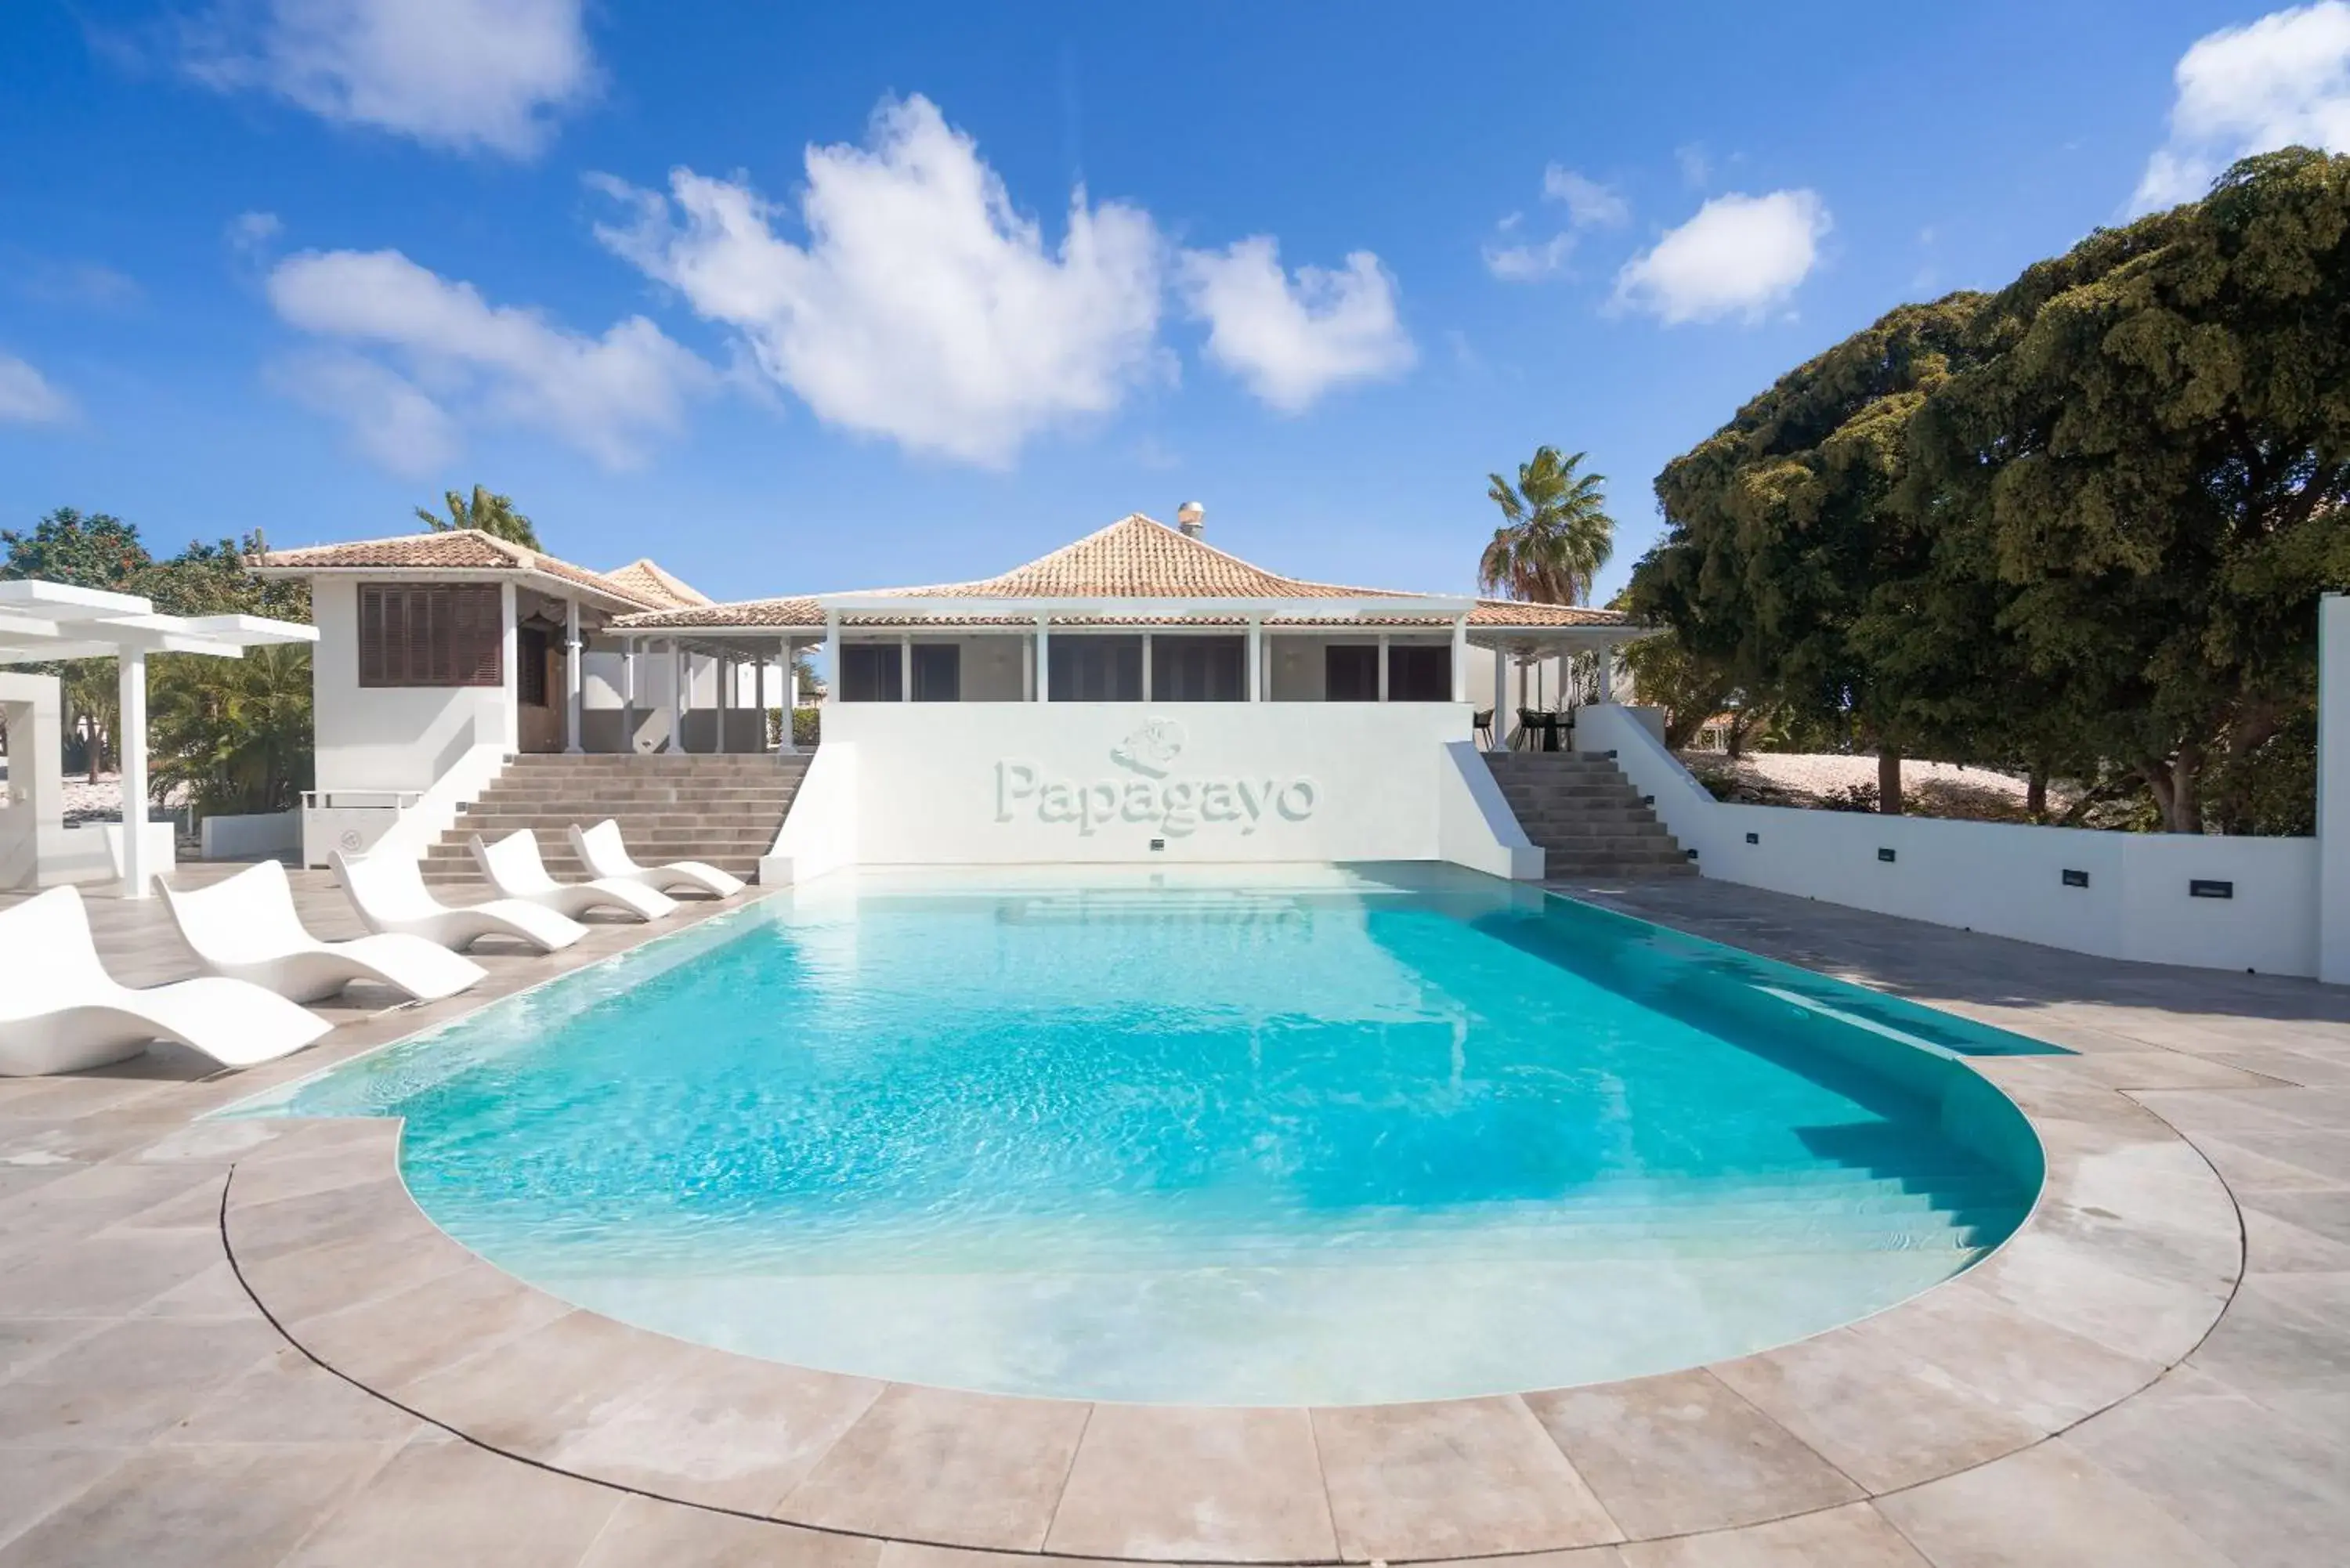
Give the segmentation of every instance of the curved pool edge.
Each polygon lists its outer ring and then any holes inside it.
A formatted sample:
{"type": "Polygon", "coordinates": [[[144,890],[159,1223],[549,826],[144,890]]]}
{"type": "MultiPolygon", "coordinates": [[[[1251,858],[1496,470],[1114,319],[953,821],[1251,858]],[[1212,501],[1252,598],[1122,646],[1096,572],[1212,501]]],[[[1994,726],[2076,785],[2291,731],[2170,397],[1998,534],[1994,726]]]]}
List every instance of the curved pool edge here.
{"type": "Polygon", "coordinates": [[[440,1231],[410,1197],[399,1173],[399,1121],[305,1123],[237,1163],[223,1199],[223,1237],[244,1287],[293,1344],[350,1382],[483,1447],[585,1480],[676,1502],[834,1532],[926,1545],[1136,1561],[1249,1563],[1438,1559],[1545,1551],[1723,1530],[1842,1507],[1970,1469],[2038,1442],[2133,1395],[2185,1358],[2223,1313],[2242,1269],[2242,1230],[2227,1187],[2186,1138],[2069,1055],[1952,1062],[2012,1105],[2042,1153],[2045,1171],[2033,1211],[1998,1249],[1943,1283],[1861,1320],[1730,1362],[1620,1382],[1412,1405],[1240,1408],[1115,1405],[964,1393],[799,1368],[691,1344],[571,1306],[486,1262],[440,1231]],[[324,1147],[297,1129],[335,1127],[324,1147]]]}

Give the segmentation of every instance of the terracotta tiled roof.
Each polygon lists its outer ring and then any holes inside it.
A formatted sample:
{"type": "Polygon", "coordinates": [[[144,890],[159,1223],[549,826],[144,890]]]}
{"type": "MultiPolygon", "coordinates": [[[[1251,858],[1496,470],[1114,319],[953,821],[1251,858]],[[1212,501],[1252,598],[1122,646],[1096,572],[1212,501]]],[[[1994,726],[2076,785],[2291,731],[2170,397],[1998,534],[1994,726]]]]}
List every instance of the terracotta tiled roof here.
{"type": "Polygon", "coordinates": [[[660,566],[648,557],[604,574],[607,579],[647,598],[678,607],[707,606],[714,602],[706,596],[660,566]]]}
{"type": "MultiPolygon", "coordinates": [[[[1349,599],[1405,600],[1436,597],[1324,584],[1274,574],[1137,513],[1002,576],[971,582],[873,590],[878,597],[955,599],[1180,598],[1349,599]]],[[[723,628],[821,628],[826,612],[817,599],[796,597],[693,607],[627,616],[614,623],[620,629],[645,631],[723,628]]],[[[1481,598],[1470,614],[1471,627],[1546,628],[1632,624],[1620,611],[1481,598]]],[[[1407,601],[1357,618],[1281,617],[1265,623],[1278,627],[1450,624],[1457,611],[1435,607],[1418,616],[1407,601]]],[[[925,618],[920,624],[939,628],[1026,625],[1027,616],[990,615],[976,607],[972,614],[925,618]]],[[[1163,618],[1098,616],[1054,618],[1056,625],[1161,625],[1163,618]]],[[[841,618],[849,626],[908,625],[906,616],[847,609],[841,618]]],[[[1239,617],[1217,617],[1186,623],[1244,625],[1239,617]]]]}
{"type": "Polygon", "coordinates": [[[265,571],[290,576],[308,571],[372,570],[430,571],[435,570],[511,571],[550,577],[592,590],[618,601],[648,608],[667,608],[678,601],[663,591],[590,570],[473,529],[442,531],[267,552],[253,565],[265,571]]]}

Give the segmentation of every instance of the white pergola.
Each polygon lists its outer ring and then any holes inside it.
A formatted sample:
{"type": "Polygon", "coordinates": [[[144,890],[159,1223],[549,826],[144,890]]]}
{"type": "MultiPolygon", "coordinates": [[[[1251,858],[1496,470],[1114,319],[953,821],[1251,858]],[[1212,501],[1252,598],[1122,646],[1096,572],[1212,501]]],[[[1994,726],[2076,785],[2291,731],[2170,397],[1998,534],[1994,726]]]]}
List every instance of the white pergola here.
{"type": "Polygon", "coordinates": [[[149,598],[28,578],[0,582],[0,666],[109,657],[118,660],[120,712],[118,723],[123,802],[122,897],[149,898],[151,875],[144,842],[148,775],[146,747],[146,659],[151,653],[179,653],[238,659],[252,646],[316,642],[318,632],[309,626],[242,615],[221,615],[188,618],[157,614],[149,598]]]}

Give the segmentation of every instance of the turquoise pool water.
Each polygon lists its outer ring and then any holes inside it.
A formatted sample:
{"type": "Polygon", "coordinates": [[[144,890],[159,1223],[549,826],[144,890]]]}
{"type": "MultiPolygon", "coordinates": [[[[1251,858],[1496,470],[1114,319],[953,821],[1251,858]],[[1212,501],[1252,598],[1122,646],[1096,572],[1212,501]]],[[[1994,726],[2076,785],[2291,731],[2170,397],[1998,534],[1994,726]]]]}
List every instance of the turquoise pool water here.
{"type": "Polygon", "coordinates": [[[1950,1057],[2047,1047],[1585,906],[1442,867],[1263,872],[843,875],[703,925],[241,1107],[238,1114],[403,1116],[405,1179],[437,1223],[492,1261],[567,1299],[661,1332],[799,1364],[965,1388],[1136,1401],[1237,1404],[1406,1400],[1581,1383],[1689,1366],[1787,1341],[1888,1305],[1960,1270],[2017,1225],[2037,1192],[2038,1148],[2017,1112],[1950,1057]]]}

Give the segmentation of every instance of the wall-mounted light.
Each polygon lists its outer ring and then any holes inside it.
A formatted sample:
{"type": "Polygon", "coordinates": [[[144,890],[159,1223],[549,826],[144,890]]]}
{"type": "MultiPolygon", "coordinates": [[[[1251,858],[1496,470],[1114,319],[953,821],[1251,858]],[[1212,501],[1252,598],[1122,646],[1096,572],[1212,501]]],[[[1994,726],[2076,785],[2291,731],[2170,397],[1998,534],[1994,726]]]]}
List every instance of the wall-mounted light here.
{"type": "Polygon", "coordinates": [[[2230,880],[2202,879],[2190,879],[2189,893],[2191,898],[2231,899],[2233,896],[2233,883],[2230,880]]]}
{"type": "Polygon", "coordinates": [[[1759,833],[1749,831],[1744,836],[1744,840],[1749,845],[1759,845],[1759,833]]]}
{"type": "Polygon", "coordinates": [[[1877,851],[1877,857],[1879,862],[1887,863],[1894,863],[1897,858],[1897,851],[1890,847],[1879,847],[1877,851]]]}
{"type": "Polygon", "coordinates": [[[2089,873],[2082,869],[2065,868],[2061,871],[2062,883],[2064,887],[2085,888],[2090,885],[2089,873]]]}
{"type": "Polygon", "coordinates": [[[1166,842],[1164,838],[1155,837],[1149,841],[1149,847],[1151,852],[1164,851],[1166,842]]]}

